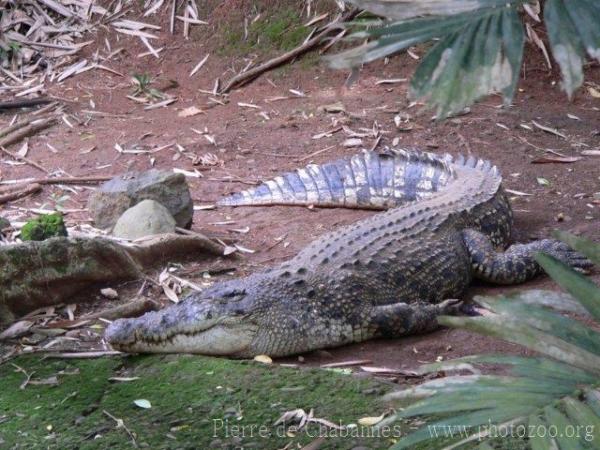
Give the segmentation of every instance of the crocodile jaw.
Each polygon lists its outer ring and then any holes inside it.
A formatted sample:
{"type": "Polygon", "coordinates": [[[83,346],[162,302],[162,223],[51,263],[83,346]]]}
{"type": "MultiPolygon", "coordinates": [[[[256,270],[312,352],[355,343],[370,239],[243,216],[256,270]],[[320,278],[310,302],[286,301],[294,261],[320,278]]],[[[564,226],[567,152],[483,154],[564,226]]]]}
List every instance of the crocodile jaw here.
{"type": "Polygon", "coordinates": [[[228,356],[239,357],[252,356],[251,346],[256,334],[258,327],[243,316],[235,316],[212,318],[207,318],[204,311],[193,311],[192,318],[189,310],[181,315],[181,305],[174,305],[162,311],[148,313],[136,319],[119,319],[112,323],[105,332],[105,337],[112,347],[117,350],[131,353],[190,353],[217,356],[228,356]]]}

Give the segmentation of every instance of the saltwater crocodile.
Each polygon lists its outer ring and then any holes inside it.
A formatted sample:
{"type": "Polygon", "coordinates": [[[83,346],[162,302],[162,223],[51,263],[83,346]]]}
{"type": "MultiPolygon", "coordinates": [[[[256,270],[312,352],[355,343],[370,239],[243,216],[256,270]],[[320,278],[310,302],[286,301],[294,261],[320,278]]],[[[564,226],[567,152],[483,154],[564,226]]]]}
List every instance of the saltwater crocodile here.
{"type": "Polygon", "coordinates": [[[366,152],[321,166],[313,165],[275,178],[256,188],[223,199],[221,205],[268,204],[303,204],[391,209],[319,237],[292,259],[273,268],[246,277],[218,283],[200,293],[193,293],[180,303],[138,318],[117,320],[108,327],[105,337],[114,348],[128,352],[183,352],[236,357],[250,357],[261,354],[280,356],[337,346],[378,337],[396,337],[435,329],[437,315],[458,312],[461,297],[474,277],[493,283],[510,284],[522,282],[542,272],[533,257],[536,251],[544,251],[575,267],[587,267],[590,262],[559,241],[547,239],[508,247],[512,225],[512,212],[502,187],[499,171],[488,162],[470,157],[466,159],[412,151],[396,151],[393,156],[366,152]]]}

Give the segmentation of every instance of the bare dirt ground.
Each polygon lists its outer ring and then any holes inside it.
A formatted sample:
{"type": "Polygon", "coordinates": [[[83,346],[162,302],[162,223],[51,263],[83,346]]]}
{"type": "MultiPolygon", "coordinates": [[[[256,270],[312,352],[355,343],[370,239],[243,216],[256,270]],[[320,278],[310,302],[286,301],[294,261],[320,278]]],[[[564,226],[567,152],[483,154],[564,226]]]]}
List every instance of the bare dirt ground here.
{"type": "MultiPolygon", "coordinates": [[[[107,65],[127,76],[122,77],[100,70],[87,72],[50,87],[49,93],[67,104],[67,110],[82,121],[71,128],[64,122],[30,139],[28,157],[50,170],[61,169],[73,176],[111,175],[154,167],[198,170],[203,177],[188,179],[196,205],[211,205],[222,196],[310,162],[320,163],[360,151],[341,145],[349,137],[343,130],[315,140],[313,136],[342,125],[361,134],[376,127],[382,135],[377,150],[397,139],[399,147],[419,147],[428,151],[470,154],[491,160],[504,174],[506,188],[528,194],[511,197],[516,219],[514,240],[522,242],[549,236],[553,229],[565,229],[600,241],[600,157],[585,157],[571,164],[531,164],[536,159],[555,156],[547,148],[567,156],[581,156],[581,150],[600,149],[600,101],[582,87],[570,103],[560,89],[558,73],[546,69],[542,58],[532,49],[528,49],[518,94],[511,108],[500,108],[501,98],[493,96],[482,101],[467,114],[438,123],[431,120],[432,112],[419,113],[420,105],[410,106],[406,98],[408,83],[377,84],[377,80],[409,77],[417,62],[406,54],[365,67],[357,83],[349,89],[343,88],[346,73],[331,70],[320,64],[312,67],[300,61],[264,76],[215,103],[208,99],[216,78],[227,79],[246,64],[240,57],[211,55],[203,68],[192,78],[189,73],[199,60],[212,51],[208,34],[186,41],[180,35],[173,37],[159,33],[167,48],[161,59],[135,56],[147,50],[135,39],[117,39],[112,35],[98,35],[98,49],[107,38],[113,48],[122,47],[126,50],[107,65]],[[148,111],[125,96],[132,93],[130,74],[147,73],[157,79],[151,87],[162,87],[174,80],[178,86],[167,91],[179,100],[168,107],[148,111]],[[173,143],[182,146],[184,155],[175,145],[150,154],[120,154],[114,147],[153,149],[173,143]],[[202,157],[209,152],[219,157],[216,166],[196,164],[188,156],[202,157]],[[205,112],[191,117],[179,117],[177,113],[194,105],[205,112]],[[323,107],[341,102],[346,112],[330,113],[323,107]],[[533,122],[559,130],[563,137],[537,129],[533,122]],[[393,121],[396,115],[404,119],[400,130],[393,121]],[[215,145],[193,129],[214,137],[215,145]],[[91,115],[82,111],[93,109],[104,114],[91,115]],[[304,92],[304,97],[295,96],[289,89],[304,92]],[[253,104],[258,108],[239,106],[239,102],[253,104]]],[[[201,273],[225,267],[234,268],[236,277],[286,260],[324,232],[357,221],[373,212],[292,207],[199,209],[195,212],[193,230],[229,237],[256,252],[218,261],[201,258],[178,272],[185,278],[207,281],[201,273]],[[231,231],[248,227],[248,233],[231,231]]],[[[306,365],[350,359],[370,359],[374,365],[408,369],[437,358],[503,350],[520,352],[516,346],[465,332],[445,329],[425,336],[370,342],[304,355],[306,365]]],[[[1,213],[14,220],[24,220],[32,214],[18,208],[53,208],[55,199],[66,193],[70,197],[63,202],[67,224],[85,223],[90,218],[85,208],[89,189],[68,192],[47,185],[42,193],[7,205],[1,213]]],[[[0,165],[3,180],[44,175],[29,165],[0,165]]],[[[500,294],[512,289],[476,285],[468,294],[500,294]]],[[[600,84],[600,68],[596,65],[587,68],[586,82],[600,84]]],[[[545,277],[523,285],[527,288],[550,288],[554,285],[545,277]]],[[[112,286],[124,296],[139,289],[140,285],[112,286]]],[[[363,137],[363,148],[374,146],[375,137],[363,137]]],[[[159,296],[161,292],[150,284],[145,295],[159,296]]],[[[0,126],[6,126],[13,116],[0,114],[0,126]]],[[[232,275],[214,275],[211,280],[220,280],[232,275]]],[[[286,362],[299,362],[295,356],[286,362]]]]}

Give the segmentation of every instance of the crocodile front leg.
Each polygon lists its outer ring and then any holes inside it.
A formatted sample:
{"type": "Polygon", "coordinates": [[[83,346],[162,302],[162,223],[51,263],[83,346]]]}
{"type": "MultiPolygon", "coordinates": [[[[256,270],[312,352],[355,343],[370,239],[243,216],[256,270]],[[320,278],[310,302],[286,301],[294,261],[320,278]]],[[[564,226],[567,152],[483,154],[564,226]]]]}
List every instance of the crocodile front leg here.
{"type": "Polygon", "coordinates": [[[592,265],[590,261],[582,255],[572,249],[566,244],[560,241],[552,239],[546,239],[526,244],[514,244],[503,252],[496,251],[487,235],[475,230],[470,229],[463,231],[463,238],[471,258],[473,273],[475,277],[484,281],[499,284],[515,284],[525,282],[544,271],[534,258],[535,253],[544,252],[575,268],[586,268],[592,265]]]}
{"type": "Polygon", "coordinates": [[[439,327],[437,317],[441,315],[450,315],[457,314],[461,311],[462,301],[454,299],[449,299],[437,304],[419,301],[408,303],[403,302],[378,306],[375,307],[375,313],[372,319],[371,324],[375,331],[374,335],[378,337],[393,338],[432,331],[439,327]]]}

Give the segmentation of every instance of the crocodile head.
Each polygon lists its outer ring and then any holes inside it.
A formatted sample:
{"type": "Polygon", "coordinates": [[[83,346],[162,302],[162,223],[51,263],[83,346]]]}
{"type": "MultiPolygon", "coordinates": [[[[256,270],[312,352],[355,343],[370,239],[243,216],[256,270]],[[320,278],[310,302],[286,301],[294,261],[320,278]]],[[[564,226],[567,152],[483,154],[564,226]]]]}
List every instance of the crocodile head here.
{"type": "Polygon", "coordinates": [[[179,303],[157,312],[150,312],[138,318],[116,320],[106,330],[105,337],[114,349],[126,352],[153,353],[192,353],[210,355],[237,357],[254,356],[260,352],[254,347],[259,327],[257,305],[252,286],[240,279],[218,284],[201,293],[194,293],[179,303]]]}

